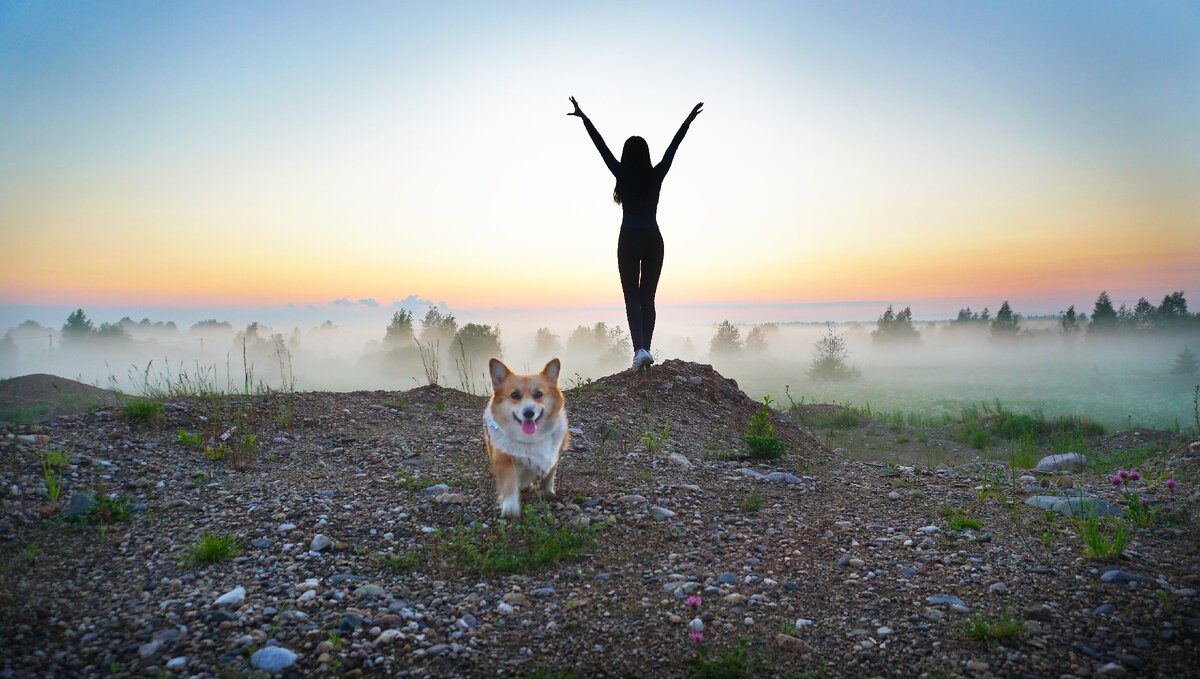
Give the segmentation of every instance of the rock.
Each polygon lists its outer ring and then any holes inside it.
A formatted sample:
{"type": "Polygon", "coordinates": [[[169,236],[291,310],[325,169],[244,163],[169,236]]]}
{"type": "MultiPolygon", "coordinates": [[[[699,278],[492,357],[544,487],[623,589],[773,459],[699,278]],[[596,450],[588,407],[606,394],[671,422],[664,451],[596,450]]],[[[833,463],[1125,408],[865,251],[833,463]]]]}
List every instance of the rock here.
{"type": "Polygon", "coordinates": [[[885,626],[880,626],[876,632],[877,636],[887,636],[892,634],[893,630],[889,627],[885,626]]]}
{"type": "Polygon", "coordinates": [[[1145,668],[1145,662],[1138,656],[1126,653],[1115,653],[1114,658],[1124,666],[1140,671],[1145,668]]]}
{"type": "Polygon", "coordinates": [[[320,552],[328,548],[333,545],[333,541],[329,538],[322,534],[317,534],[312,539],[310,546],[310,550],[314,552],[320,552]]]}
{"type": "Polygon", "coordinates": [[[849,552],[842,554],[839,558],[836,563],[837,566],[844,567],[849,565],[852,558],[849,552]]]}
{"type": "Polygon", "coordinates": [[[1051,609],[1043,605],[1031,605],[1025,607],[1022,612],[1023,618],[1027,620],[1035,620],[1041,622],[1047,622],[1051,620],[1052,614],[1051,609]]]}
{"type": "Polygon", "coordinates": [[[1115,662],[1109,662],[1096,671],[1098,675],[1109,677],[1122,677],[1126,675],[1127,671],[1119,664],[1115,662]]]}
{"type": "Polygon", "coordinates": [[[971,660],[966,663],[966,669],[971,672],[978,674],[982,674],[987,672],[989,668],[989,663],[977,660],[971,660]]]}
{"type": "Polygon", "coordinates": [[[965,602],[958,597],[953,595],[939,594],[935,594],[926,598],[926,603],[930,605],[939,606],[957,606],[966,607],[965,602]]]}
{"type": "Polygon", "coordinates": [[[244,603],[246,591],[243,586],[237,586],[232,590],[218,597],[213,604],[215,606],[228,606],[232,608],[240,607],[244,603]]]}
{"type": "Polygon", "coordinates": [[[693,466],[691,462],[684,456],[678,453],[673,453],[668,456],[668,461],[683,469],[691,469],[693,466]]]}
{"type": "Polygon", "coordinates": [[[1110,615],[1115,612],[1116,609],[1114,605],[1111,603],[1106,602],[1095,608],[1093,612],[1098,615],[1110,615]]]}
{"type": "Polygon", "coordinates": [[[1106,583],[1117,584],[1121,584],[1134,581],[1140,581],[1146,579],[1145,577],[1119,570],[1115,569],[1108,570],[1101,574],[1101,581],[1106,583]]]}
{"type": "Polygon", "coordinates": [[[1049,472],[1053,471],[1070,470],[1082,470],[1086,463],[1086,457],[1077,453],[1069,452],[1067,453],[1051,455],[1044,457],[1037,463],[1036,467],[1037,471],[1049,472]]]}
{"type": "Polygon", "coordinates": [[[804,644],[799,638],[783,633],[779,633],[775,638],[775,642],[778,647],[786,651],[794,653],[801,653],[804,649],[804,644]]]}
{"type": "Polygon", "coordinates": [[[514,611],[514,607],[507,603],[501,602],[498,606],[498,612],[502,615],[511,615],[514,611]]]}
{"type": "Polygon", "coordinates": [[[157,655],[160,649],[161,645],[158,641],[151,641],[139,646],[138,651],[139,656],[144,659],[148,659],[157,655]]]}
{"type": "Polygon", "coordinates": [[[1076,518],[1093,516],[1098,517],[1122,515],[1121,510],[1097,498],[1091,497],[1068,497],[1040,495],[1026,498],[1025,504],[1076,518]]]}
{"type": "Polygon", "coordinates": [[[809,619],[798,618],[795,623],[794,627],[798,630],[813,624],[813,621],[809,619]]]}
{"type": "Polygon", "coordinates": [[[280,673],[294,665],[298,657],[294,652],[279,646],[267,646],[253,653],[250,659],[252,667],[271,673],[280,673]]]}
{"type": "Polygon", "coordinates": [[[722,598],[723,602],[730,605],[735,606],[744,604],[747,600],[747,596],[737,593],[731,593],[722,598]]]}
{"type": "Polygon", "coordinates": [[[290,523],[284,523],[277,526],[277,531],[281,533],[286,533],[296,529],[298,527],[294,524],[290,523]]]}
{"type": "Polygon", "coordinates": [[[804,483],[802,479],[792,474],[784,472],[777,471],[766,474],[766,480],[770,482],[783,483],[791,485],[804,483]]]}
{"type": "Polygon", "coordinates": [[[535,596],[543,597],[552,596],[556,594],[556,589],[553,587],[543,587],[534,589],[531,593],[535,596]]]}
{"type": "Polygon", "coordinates": [[[855,558],[851,558],[848,563],[849,566],[855,568],[862,568],[866,563],[861,559],[855,558]]]}
{"type": "Polygon", "coordinates": [[[644,496],[633,494],[629,495],[624,495],[618,498],[617,501],[624,504],[642,504],[648,501],[644,496]]]}
{"type": "Polygon", "coordinates": [[[1008,589],[1005,583],[1001,582],[996,582],[989,586],[989,591],[993,593],[1002,594],[1007,593],[1008,589]]]}
{"type": "Polygon", "coordinates": [[[894,499],[892,500],[900,499],[902,496],[899,491],[893,490],[888,495],[889,499],[894,499]]]}
{"type": "Polygon", "coordinates": [[[187,656],[179,656],[170,659],[165,665],[166,669],[171,670],[183,669],[187,663],[187,656]]]}
{"type": "Polygon", "coordinates": [[[319,580],[316,578],[310,578],[294,586],[297,592],[304,592],[317,589],[319,586],[319,580]]]}
{"type": "Polygon", "coordinates": [[[577,436],[582,436],[584,432],[582,428],[576,427],[570,427],[568,430],[570,434],[577,436]]]}
{"type": "Polygon", "coordinates": [[[939,527],[935,525],[930,525],[919,528],[917,532],[924,534],[933,534],[939,532],[939,527]]]}
{"type": "Polygon", "coordinates": [[[528,605],[528,599],[524,594],[517,592],[509,592],[504,595],[503,599],[505,602],[515,606],[523,606],[528,605]]]}
{"type": "Polygon", "coordinates": [[[375,640],[374,643],[377,645],[392,643],[402,634],[401,630],[395,629],[388,629],[382,631],[375,640]]]}
{"type": "Polygon", "coordinates": [[[354,596],[357,598],[375,598],[383,596],[386,592],[381,586],[373,584],[367,584],[359,587],[354,591],[354,596]]]}
{"type": "Polygon", "coordinates": [[[268,538],[258,538],[251,541],[251,547],[258,549],[266,549],[270,548],[273,544],[272,540],[268,538]]]}
{"type": "Polygon", "coordinates": [[[467,504],[467,498],[462,493],[443,493],[434,498],[434,502],[441,504],[456,504],[458,505],[467,504]]]}
{"type": "Polygon", "coordinates": [[[653,518],[657,521],[662,521],[676,516],[676,513],[668,509],[658,506],[651,506],[650,512],[653,518]]]}
{"type": "Polygon", "coordinates": [[[737,584],[739,581],[738,577],[734,574],[730,572],[722,572],[718,577],[717,582],[723,584],[737,584]]]}
{"type": "Polygon", "coordinates": [[[70,498],[64,514],[67,518],[75,518],[83,516],[87,514],[96,502],[94,496],[88,493],[82,492],[75,492],[70,498]]]}

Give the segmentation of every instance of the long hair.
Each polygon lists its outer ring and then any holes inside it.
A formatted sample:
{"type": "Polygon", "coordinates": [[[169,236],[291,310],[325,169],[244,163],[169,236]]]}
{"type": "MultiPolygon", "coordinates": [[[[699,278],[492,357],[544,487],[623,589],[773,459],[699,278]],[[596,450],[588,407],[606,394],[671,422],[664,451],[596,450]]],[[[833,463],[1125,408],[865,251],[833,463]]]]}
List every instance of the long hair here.
{"type": "MultiPolygon", "coordinates": [[[[633,174],[646,180],[648,184],[652,186],[653,170],[647,142],[641,136],[631,136],[624,143],[620,161],[622,165],[633,174]]],[[[615,203],[621,204],[622,200],[618,184],[614,186],[613,199],[615,203]]]]}

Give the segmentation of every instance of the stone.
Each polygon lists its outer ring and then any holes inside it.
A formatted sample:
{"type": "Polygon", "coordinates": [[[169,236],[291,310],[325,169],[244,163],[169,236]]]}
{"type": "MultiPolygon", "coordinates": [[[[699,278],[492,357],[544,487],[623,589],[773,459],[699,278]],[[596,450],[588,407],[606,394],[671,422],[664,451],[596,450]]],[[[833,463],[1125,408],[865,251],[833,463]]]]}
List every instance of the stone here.
{"type": "Polygon", "coordinates": [[[653,518],[657,521],[664,521],[677,515],[676,513],[668,509],[658,506],[652,506],[650,512],[653,518]]]}
{"type": "Polygon", "coordinates": [[[277,531],[281,533],[286,533],[296,529],[298,527],[294,524],[290,523],[284,523],[277,526],[277,531]]]}
{"type": "Polygon", "coordinates": [[[1098,615],[1110,615],[1114,613],[1116,609],[1114,605],[1111,603],[1106,602],[1095,608],[1093,612],[1098,615]]]}
{"type": "Polygon", "coordinates": [[[644,496],[633,494],[628,495],[624,495],[618,498],[617,501],[624,504],[641,504],[647,502],[647,500],[644,496]]]}
{"type": "Polygon", "coordinates": [[[322,534],[317,534],[312,539],[310,546],[310,550],[316,552],[320,552],[328,548],[333,545],[333,541],[329,538],[322,534]]]}
{"type": "Polygon", "coordinates": [[[280,673],[294,665],[298,658],[297,654],[281,646],[267,646],[253,653],[250,659],[251,667],[271,673],[280,673]]]}
{"type": "Polygon", "coordinates": [[[268,538],[258,538],[251,541],[251,546],[256,549],[266,549],[270,548],[273,544],[272,540],[268,538]]]}
{"type": "Polygon", "coordinates": [[[737,593],[732,593],[723,597],[722,601],[730,605],[735,606],[744,604],[747,600],[747,596],[737,593]]]}
{"type": "Polygon", "coordinates": [[[1008,589],[1006,584],[1002,582],[997,582],[989,586],[989,591],[993,593],[1002,594],[1007,593],[1008,589]]]}
{"type": "Polygon", "coordinates": [[[842,554],[837,561],[836,564],[841,567],[844,567],[849,565],[852,558],[848,552],[842,554]]]}
{"type": "Polygon", "coordinates": [[[1031,605],[1025,607],[1022,612],[1023,618],[1027,620],[1035,620],[1041,622],[1047,622],[1051,620],[1052,613],[1051,609],[1043,605],[1031,605]]]}
{"type": "Polygon", "coordinates": [[[386,592],[381,586],[374,584],[367,584],[359,587],[354,591],[354,596],[357,598],[377,598],[383,596],[386,592]]]}
{"type": "Polygon", "coordinates": [[[228,606],[234,608],[240,607],[245,599],[246,592],[243,586],[237,586],[232,590],[223,594],[216,599],[213,604],[215,606],[228,606]]]}
{"type": "Polygon", "coordinates": [[[1076,518],[1087,517],[1093,517],[1118,516],[1122,514],[1121,510],[1097,498],[1076,496],[1068,497],[1042,495],[1026,497],[1025,504],[1049,511],[1054,511],[1064,515],[1076,518]]]}
{"type": "Polygon", "coordinates": [[[966,663],[967,670],[977,674],[982,674],[987,672],[989,668],[989,663],[977,660],[971,660],[966,663]]]}
{"type": "Polygon", "coordinates": [[[77,518],[86,515],[91,509],[95,505],[96,501],[93,495],[85,492],[75,492],[70,498],[64,514],[67,518],[77,518]]]}
{"type": "Polygon", "coordinates": [[[511,615],[514,611],[514,607],[507,603],[501,602],[498,606],[498,612],[502,615],[511,615]]]}
{"type": "Polygon", "coordinates": [[[775,638],[775,642],[778,647],[786,651],[794,653],[801,653],[804,649],[804,644],[799,638],[783,633],[779,633],[775,638]]]}
{"type": "Polygon", "coordinates": [[[139,656],[144,659],[148,659],[157,655],[160,649],[161,645],[158,641],[151,641],[139,646],[138,651],[139,656]]]}
{"type": "Polygon", "coordinates": [[[528,599],[524,594],[517,592],[509,592],[504,595],[503,598],[505,602],[515,606],[521,606],[528,605],[528,599]]]}
{"type": "Polygon", "coordinates": [[[401,630],[395,629],[388,629],[382,631],[375,640],[374,644],[378,645],[392,643],[402,634],[401,630]]]}
{"type": "Polygon", "coordinates": [[[1057,454],[1044,457],[1037,463],[1036,467],[1037,471],[1049,472],[1053,471],[1072,470],[1078,471],[1083,469],[1086,463],[1086,457],[1077,453],[1069,452],[1067,453],[1057,454]]]}
{"type": "Polygon", "coordinates": [[[866,563],[861,559],[855,558],[851,558],[848,563],[849,566],[855,568],[862,568],[866,563]]]}
{"type": "Polygon", "coordinates": [[[1109,662],[1101,667],[1097,672],[1098,675],[1109,677],[1124,677],[1128,672],[1119,664],[1115,662],[1109,662]]]}
{"type": "Polygon", "coordinates": [[[888,494],[888,498],[893,500],[900,499],[902,496],[899,491],[893,490],[888,494]]]}
{"type": "Polygon", "coordinates": [[[458,493],[443,493],[434,498],[434,502],[441,504],[456,504],[458,505],[467,504],[467,499],[464,494],[458,493]]]}
{"type": "Polygon", "coordinates": [[[942,594],[929,595],[926,599],[926,603],[930,605],[939,606],[959,606],[966,607],[965,602],[957,596],[942,594]]]}
{"type": "Polygon", "coordinates": [[[1110,569],[1101,574],[1101,581],[1106,583],[1117,584],[1123,584],[1129,582],[1145,580],[1145,577],[1130,573],[1117,569],[1110,569]]]}
{"type": "Polygon", "coordinates": [[[176,670],[186,668],[187,660],[187,656],[179,656],[170,659],[165,666],[167,670],[176,670]]]}
{"type": "Polygon", "coordinates": [[[691,462],[684,456],[678,453],[673,453],[668,456],[668,461],[683,469],[691,469],[693,466],[691,462]]]}
{"type": "Polygon", "coordinates": [[[784,472],[777,471],[766,474],[766,480],[770,482],[781,483],[792,485],[804,483],[802,479],[792,474],[784,472]]]}
{"type": "Polygon", "coordinates": [[[717,582],[723,584],[737,584],[739,581],[738,577],[734,574],[730,572],[722,572],[718,577],[717,582]]]}

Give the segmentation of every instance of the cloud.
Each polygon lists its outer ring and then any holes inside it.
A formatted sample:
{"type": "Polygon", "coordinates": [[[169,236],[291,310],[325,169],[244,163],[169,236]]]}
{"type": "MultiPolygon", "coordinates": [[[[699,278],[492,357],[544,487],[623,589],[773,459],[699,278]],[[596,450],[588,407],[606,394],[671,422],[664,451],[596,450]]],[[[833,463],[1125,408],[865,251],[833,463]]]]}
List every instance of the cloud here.
{"type": "Polygon", "coordinates": [[[353,306],[353,302],[347,297],[343,297],[343,298],[332,300],[331,304],[337,306],[343,306],[348,307],[353,306]]]}
{"type": "Polygon", "coordinates": [[[358,304],[369,307],[374,308],[379,308],[379,303],[373,298],[366,298],[358,300],[358,304]]]}
{"type": "Polygon", "coordinates": [[[421,298],[414,294],[406,297],[393,303],[391,307],[423,312],[431,307],[438,306],[445,306],[444,301],[439,305],[428,299],[421,298]]]}

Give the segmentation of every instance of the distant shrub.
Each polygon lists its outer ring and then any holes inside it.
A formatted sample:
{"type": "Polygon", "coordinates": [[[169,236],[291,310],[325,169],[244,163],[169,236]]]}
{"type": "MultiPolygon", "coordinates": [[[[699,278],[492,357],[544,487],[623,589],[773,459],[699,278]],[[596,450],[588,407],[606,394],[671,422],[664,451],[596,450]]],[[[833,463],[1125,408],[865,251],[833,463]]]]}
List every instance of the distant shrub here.
{"type": "Polygon", "coordinates": [[[559,336],[546,327],[537,328],[534,339],[534,356],[540,360],[542,359],[556,356],[562,352],[563,346],[559,336]]]}
{"type": "Polygon", "coordinates": [[[907,306],[897,314],[890,304],[877,321],[876,328],[871,334],[873,342],[877,345],[914,345],[920,343],[920,333],[913,324],[911,308],[907,306]]]}
{"type": "Polygon", "coordinates": [[[1186,345],[1181,352],[1176,355],[1171,371],[1172,375],[1189,378],[1197,374],[1198,370],[1197,354],[1193,352],[1186,345]]]}
{"type": "Polygon", "coordinates": [[[485,360],[492,357],[501,357],[500,333],[499,326],[493,327],[475,323],[467,323],[455,333],[451,349],[453,354],[464,354],[466,358],[472,361],[485,360]]]}
{"type": "Polygon", "coordinates": [[[394,313],[392,318],[385,331],[384,344],[388,346],[397,346],[408,347],[414,338],[413,315],[411,311],[403,309],[394,313]]]}
{"type": "Polygon", "coordinates": [[[715,333],[710,342],[710,353],[715,356],[729,356],[739,354],[744,348],[742,339],[738,328],[725,319],[718,325],[715,333]]]}
{"type": "Polygon", "coordinates": [[[425,345],[435,345],[448,346],[458,329],[457,321],[453,314],[443,313],[438,307],[431,307],[422,320],[420,338],[425,345]]]}
{"type": "Polygon", "coordinates": [[[1008,301],[1005,300],[990,325],[990,331],[993,338],[1010,339],[1016,337],[1020,330],[1020,315],[1012,311],[1008,301]]]}
{"type": "Polygon", "coordinates": [[[769,347],[768,339],[768,335],[777,331],[777,326],[773,323],[758,324],[750,329],[745,339],[745,348],[748,353],[761,354],[765,353],[769,347]]]}
{"type": "Polygon", "coordinates": [[[619,326],[610,327],[602,321],[591,326],[579,325],[568,337],[566,344],[566,352],[574,357],[589,357],[602,363],[610,363],[625,362],[632,351],[632,343],[628,334],[619,326]]]}
{"type": "Polygon", "coordinates": [[[859,370],[848,364],[848,351],[844,337],[837,333],[830,322],[827,326],[827,333],[814,344],[814,356],[809,374],[813,379],[834,380],[847,380],[859,377],[859,370]]]}

